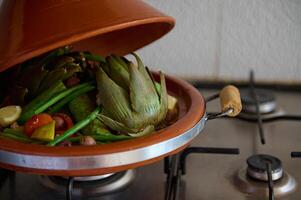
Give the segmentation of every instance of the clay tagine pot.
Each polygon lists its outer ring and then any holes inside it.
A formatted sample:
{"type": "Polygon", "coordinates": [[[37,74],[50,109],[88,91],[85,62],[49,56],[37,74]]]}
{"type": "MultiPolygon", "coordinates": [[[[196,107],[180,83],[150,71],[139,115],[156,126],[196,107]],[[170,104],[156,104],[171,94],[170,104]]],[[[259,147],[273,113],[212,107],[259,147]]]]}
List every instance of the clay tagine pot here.
{"type": "MultiPolygon", "coordinates": [[[[158,39],[171,30],[175,24],[175,20],[143,2],[138,0],[87,0],[83,1],[75,0],[45,0],[41,1],[29,0],[21,0],[17,1],[3,0],[0,4],[0,73],[15,65],[59,47],[71,44],[75,50],[88,50],[93,53],[105,56],[112,53],[124,55],[136,50],[158,39]]],[[[40,174],[67,176],[86,176],[111,173],[141,166],[157,161],[168,155],[178,152],[187,146],[201,131],[205,122],[205,101],[199,92],[192,86],[186,82],[170,76],[166,76],[167,91],[178,99],[180,114],[179,119],[173,124],[157,132],[147,136],[124,141],[101,145],[92,146],[52,147],[41,145],[21,143],[13,140],[0,139],[0,167],[18,171],[40,174]]],[[[154,76],[159,78],[155,72],[154,76]]]]}

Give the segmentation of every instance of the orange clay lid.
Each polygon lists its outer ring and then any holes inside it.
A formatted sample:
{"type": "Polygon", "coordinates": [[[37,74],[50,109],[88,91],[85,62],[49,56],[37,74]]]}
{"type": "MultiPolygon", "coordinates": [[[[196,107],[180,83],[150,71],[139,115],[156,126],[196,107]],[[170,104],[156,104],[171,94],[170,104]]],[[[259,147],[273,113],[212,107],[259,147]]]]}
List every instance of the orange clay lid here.
{"type": "Polygon", "coordinates": [[[77,0],[45,0],[41,1],[29,0],[22,0],[16,1],[4,0],[0,2],[0,72],[5,70],[14,65],[62,46],[71,44],[77,50],[88,50],[96,54],[105,55],[113,53],[123,55],[136,50],[156,40],[171,30],[175,23],[174,19],[164,14],[140,0],[87,0],[83,1],[77,0]]]}

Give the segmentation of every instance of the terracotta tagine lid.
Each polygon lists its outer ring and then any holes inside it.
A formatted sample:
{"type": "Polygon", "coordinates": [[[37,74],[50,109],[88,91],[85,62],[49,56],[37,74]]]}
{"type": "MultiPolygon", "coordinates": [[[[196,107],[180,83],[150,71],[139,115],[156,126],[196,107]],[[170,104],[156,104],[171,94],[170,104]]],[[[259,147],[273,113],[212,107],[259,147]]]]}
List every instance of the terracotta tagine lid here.
{"type": "Polygon", "coordinates": [[[123,55],[136,50],[150,43],[159,38],[168,32],[173,28],[175,22],[173,18],[169,17],[145,3],[139,0],[87,0],[83,1],[77,0],[45,0],[41,1],[29,0],[21,0],[17,1],[3,0],[0,4],[0,72],[12,66],[61,46],[72,44],[76,50],[87,50],[102,55],[106,55],[112,53],[123,55]]]}

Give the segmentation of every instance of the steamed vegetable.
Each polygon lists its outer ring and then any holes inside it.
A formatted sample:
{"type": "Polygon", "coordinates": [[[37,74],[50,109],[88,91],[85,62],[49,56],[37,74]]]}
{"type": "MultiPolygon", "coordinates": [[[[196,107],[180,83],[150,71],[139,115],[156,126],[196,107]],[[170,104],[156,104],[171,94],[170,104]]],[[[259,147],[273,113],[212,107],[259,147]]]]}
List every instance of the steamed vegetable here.
{"type": "MultiPolygon", "coordinates": [[[[91,135],[89,136],[93,137],[96,141],[101,142],[106,142],[104,143],[109,142],[119,141],[126,140],[134,138],[128,135],[118,135],[110,133],[103,133],[105,134],[91,135]]],[[[83,136],[74,136],[76,137],[68,138],[68,141],[75,142],[80,142],[80,141],[82,137],[83,136]]]]}
{"type": "Polygon", "coordinates": [[[98,68],[96,73],[97,87],[99,92],[101,105],[104,107],[104,112],[99,115],[99,119],[106,125],[113,130],[121,132],[125,132],[133,134],[143,132],[147,127],[147,130],[155,130],[148,127],[154,127],[163,121],[167,113],[168,106],[167,97],[167,93],[165,83],[165,79],[163,73],[160,73],[160,84],[161,90],[157,91],[155,84],[146,68],[140,59],[136,54],[132,54],[135,56],[137,62],[137,66],[130,62],[121,62],[113,57],[108,57],[110,72],[107,74],[102,68],[98,68]]]}
{"type": "Polygon", "coordinates": [[[48,142],[54,140],[55,132],[55,122],[53,119],[53,121],[45,125],[41,126],[34,130],[33,134],[32,134],[31,138],[36,139],[42,141],[48,142]]]}
{"type": "MultiPolygon", "coordinates": [[[[95,109],[96,105],[87,95],[81,95],[76,98],[70,102],[68,106],[71,113],[75,120],[76,121],[78,122],[84,119],[95,109]]],[[[81,130],[82,133],[86,135],[97,134],[109,133],[109,130],[104,126],[100,120],[96,119],[93,120],[93,121],[81,130]]]]}
{"type": "Polygon", "coordinates": [[[85,146],[89,146],[96,145],[96,142],[94,138],[90,136],[82,136],[80,140],[80,144],[85,146]]]}
{"type": "Polygon", "coordinates": [[[56,95],[61,92],[66,90],[66,88],[63,82],[59,81],[59,82],[54,83],[51,87],[43,92],[23,108],[22,114],[18,120],[19,123],[22,124],[24,123],[35,114],[35,110],[45,104],[55,95],[56,95]]]}
{"type": "MultiPolygon", "coordinates": [[[[55,50],[48,54],[37,57],[23,63],[14,68],[13,74],[10,79],[11,81],[10,85],[12,85],[10,90],[10,95],[12,96],[12,100],[14,104],[24,105],[26,101],[30,100],[45,89],[48,89],[49,86],[55,82],[49,82],[44,79],[48,79],[54,74],[52,70],[57,67],[53,65],[53,61],[61,58],[65,54],[70,53],[70,46],[66,46],[66,47],[55,50]],[[41,90],[42,83],[44,88],[41,90]]],[[[64,74],[69,73],[71,76],[70,70],[65,68],[65,66],[60,66],[64,71],[61,72],[64,74]]]]}
{"type": "Polygon", "coordinates": [[[51,114],[59,111],[60,110],[68,103],[72,100],[73,100],[77,97],[81,95],[91,91],[95,89],[95,86],[91,85],[87,85],[89,86],[86,86],[74,91],[74,92],[67,96],[52,107],[52,108],[47,112],[51,114]]]}
{"type": "Polygon", "coordinates": [[[6,133],[4,132],[0,134],[0,138],[6,138],[22,142],[27,143],[35,143],[35,141],[34,141],[29,138],[24,137],[17,135],[12,134],[10,133],[6,133]]]}
{"type": "Polygon", "coordinates": [[[40,113],[42,114],[35,115],[30,118],[32,119],[30,119],[25,123],[24,128],[24,133],[30,137],[36,129],[40,127],[48,124],[52,122],[53,122],[53,120],[51,116],[45,113],[40,113]]]}
{"type": "Polygon", "coordinates": [[[44,111],[48,108],[54,104],[67,96],[72,94],[74,92],[83,88],[91,86],[91,83],[85,83],[78,85],[68,89],[53,97],[46,103],[43,105],[42,105],[34,110],[34,114],[36,114],[40,113],[44,111]]]}
{"type": "Polygon", "coordinates": [[[105,62],[105,60],[102,56],[90,54],[91,53],[84,53],[84,57],[88,60],[101,62],[105,62]]]}
{"type": "Polygon", "coordinates": [[[58,81],[63,81],[67,79],[77,72],[79,72],[81,71],[81,67],[77,64],[73,63],[68,63],[63,67],[54,69],[47,74],[41,83],[40,88],[39,86],[39,91],[43,91],[51,86],[51,83],[54,83],[58,81]]]}
{"type": "Polygon", "coordinates": [[[159,82],[155,82],[153,77],[137,55],[133,54],[137,64],[135,64],[123,57],[115,55],[104,57],[86,52],[71,51],[69,47],[55,50],[47,55],[45,54],[17,66],[11,75],[11,87],[7,88],[0,106],[19,105],[0,108],[0,137],[12,139],[22,142],[64,146],[71,146],[75,144],[84,145],[95,145],[130,139],[136,137],[141,137],[168,125],[165,120],[177,115],[177,99],[167,94],[164,75],[160,71],[159,82]],[[11,127],[2,129],[7,126],[11,127]]]}
{"type": "Polygon", "coordinates": [[[98,107],[84,119],[78,122],[71,128],[66,131],[62,134],[57,137],[52,141],[47,144],[49,146],[54,146],[59,143],[61,142],[72,135],[86,126],[94,120],[97,116],[101,110],[101,109],[102,108],[98,107]]]}
{"type": "Polygon", "coordinates": [[[56,134],[61,134],[72,127],[73,126],[73,122],[71,118],[66,114],[62,113],[55,113],[52,117],[55,122],[55,128],[56,134]]]}
{"type": "MultiPolygon", "coordinates": [[[[35,99],[28,105],[26,107],[19,120],[20,123],[24,122],[32,116],[41,113],[62,99],[76,92],[76,91],[93,87],[91,83],[85,83],[78,85],[68,89],[63,90],[59,93],[56,93],[52,90],[56,89],[56,87],[52,87],[44,92],[35,99]],[[41,100],[37,102],[37,99],[41,99],[41,100]],[[45,96],[49,97],[46,100],[45,96]],[[44,93],[46,92],[50,92],[48,93],[44,93]],[[50,93],[53,95],[48,94],[50,93]]],[[[60,85],[61,81],[57,83],[60,85]]]]}
{"type": "MultiPolygon", "coordinates": [[[[168,94],[167,96],[168,102],[168,109],[169,111],[173,111],[176,107],[177,103],[178,103],[176,98],[168,94]]],[[[161,90],[161,87],[159,83],[155,82],[155,86],[158,92],[162,91],[161,90]]]]}
{"type": "Polygon", "coordinates": [[[23,133],[23,128],[21,127],[17,128],[5,128],[0,134],[0,138],[6,138],[22,142],[29,143],[33,143],[38,144],[42,142],[34,140],[33,140],[23,133]]]}
{"type": "Polygon", "coordinates": [[[6,127],[10,125],[16,121],[20,116],[22,111],[22,108],[20,106],[10,105],[12,106],[7,106],[0,109],[0,126],[2,127],[6,127]]]}

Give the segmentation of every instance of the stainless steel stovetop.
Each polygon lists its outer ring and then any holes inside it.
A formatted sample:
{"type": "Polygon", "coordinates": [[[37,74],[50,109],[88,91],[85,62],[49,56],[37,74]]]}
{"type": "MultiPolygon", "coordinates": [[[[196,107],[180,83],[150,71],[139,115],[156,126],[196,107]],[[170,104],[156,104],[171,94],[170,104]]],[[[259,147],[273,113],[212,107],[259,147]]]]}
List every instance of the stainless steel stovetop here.
{"type": "MultiPolygon", "coordinates": [[[[240,155],[198,154],[192,154],[187,157],[186,164],[186,174],[182,176],[180,183],[179,196],[179,200],[207,200],[212,199],[216,200],[229,199],[234,200],[269,199],[266,197],[258,197],[249,190],[255,189],[248,186],[244,186],[244,180],[239,180],[239,175],[251,181],[255,181],[246,177],[247,158],[252,155],[257,154],[268,154],[279,158],[282,162],[283,170],[295,179],[297,184],[295,191],[281,197],[276,196],[276,200],[296,200],[301,198],[301,159],[295,158],[291,158],[291,151],[301,151],[301,121],[276,121],[263,124],[266,145],[261,145],[257,123],[234,119],[223,118],[208,122],[204,130],[193,142],[190,146],[211,147],[240,148],[240,155]]],[[[81,196],[73,195],[73,199],[81,199],[90,200],[102,199],[106,200],[125,199],[136,199],[151,200],[164,199],[166,176],[163,161],[136,169],[135,177],[130,185],[122,190],[108,195],[91,197],[86,193],[81,196]]],[[[54,200],[66,199],[63,186],[60,192],[50,189],[41,184],[41,176],[21,173],[13,173],[1,172],[0,183],[0,199],[7,200],[54,200]]],[[[277,108],[291,114],[301,114],[301,92],[275,91],[277,104],[277,108]]],[[[218,99],[207,104],[207,110],[212,111],[218,111],[219,105],[218,99]]],[[[218,91],[209,89],[199,89],[204,96],[209,96],[218,91]]],[[[278,183],[282,180],[274,181],[274,192],[277,192],[278,183]]],[[[266,185],[267,189],[267,183],[258,181],[258,185],[266,185]]]]}

